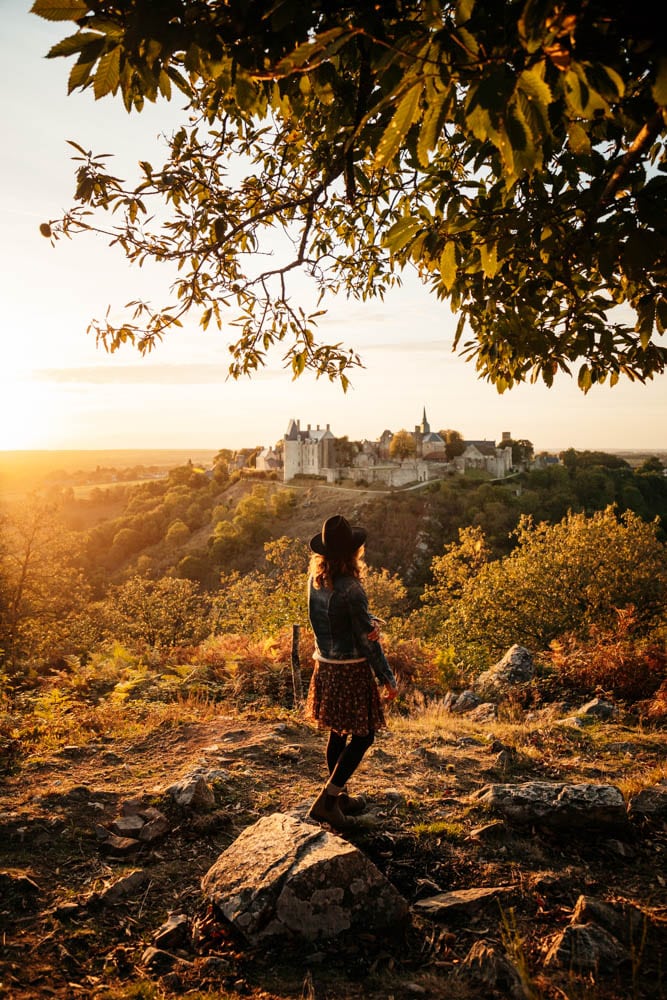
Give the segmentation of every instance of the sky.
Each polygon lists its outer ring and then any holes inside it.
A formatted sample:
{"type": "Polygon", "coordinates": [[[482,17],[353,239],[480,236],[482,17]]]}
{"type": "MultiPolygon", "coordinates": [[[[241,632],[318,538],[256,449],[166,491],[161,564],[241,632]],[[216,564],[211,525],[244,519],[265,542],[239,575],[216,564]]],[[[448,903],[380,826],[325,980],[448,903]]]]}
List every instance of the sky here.
{"type": "Polygon", "coordinates": [[[97,153],[114,153],[113,170],[122,177],[134,177],[138,159],[160,160],[160,136],[169,133],[182,117],[178,101],[148,105],[140,115],[126,113],[119,98],[95,102],[91,94],[65,95],[70,61],[43,58],[51,45],[70,32],[68,23],[48,23],[27,12],[28,2],[0,0],[2,66],[0,102],[4,149],[0,164],[0,449],[231,448],[272,444],[282,437],[292,417],[312,426],[329,424],[335,436],[376,439],[384,430],[415,429],[425,408],[432,430],[455,428],[467,439],[499,439],[504,431],[532,441],[537,451],[568,448],[666,450],[667,444],[667,375],[645,385],[627,383],[593,388],[585,397],[565,375],[552,387],[524,385],[501,395],[450,349],[457,318],[408,275],[403,286],[380,301],[362,304],[340,297],[330,302],[318,328],[325,339],[353,346],[366,366],[353,375],[347,395],[338,386],[306,374],[297,381],[277,362],[249,380],[227,380],[227,340],[223,330],[200,331],[195,318],[143,359],[131,347],[110,357],[85,331],[92,318],[122,315],[123,304],[138,297],[157,303],[168,298],[169,278],[157,267],[134,268],[102,239],[88,236],[52,245],[39,234],[39,225],[71,206],[75,167],[68,138],[97,153]]]}

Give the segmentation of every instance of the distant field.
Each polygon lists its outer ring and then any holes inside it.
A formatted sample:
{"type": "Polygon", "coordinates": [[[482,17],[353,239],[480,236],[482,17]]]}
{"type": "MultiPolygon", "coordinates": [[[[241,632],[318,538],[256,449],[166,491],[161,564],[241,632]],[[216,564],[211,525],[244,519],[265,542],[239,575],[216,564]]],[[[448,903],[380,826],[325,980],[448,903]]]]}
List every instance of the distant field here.
{"type": "Polygon", "coordinates": [[[98,467],[121,469],[142,465],[167,470],[183,464],[190,460],[195,464],[210,465],[217,449],[147,449],[32,451],[0,451],[0,493],[17,492],[36,488],[43,485],[45,479],[61,471],[66,474],[93,471],[98,467]]]}

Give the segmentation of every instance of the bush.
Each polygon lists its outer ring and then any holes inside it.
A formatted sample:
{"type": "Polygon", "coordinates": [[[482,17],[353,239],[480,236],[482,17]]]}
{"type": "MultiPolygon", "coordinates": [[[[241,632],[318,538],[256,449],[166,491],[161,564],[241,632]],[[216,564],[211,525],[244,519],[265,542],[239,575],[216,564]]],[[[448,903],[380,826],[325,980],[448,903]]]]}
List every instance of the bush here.
{"type": "Polygon", "coordinates": [[[616,698],[633,702],[650,698],[658,691],[667,671],[667,653],[664,644],[631,636],[633,620],[631,612],[619,613],[619,621],[615,630],[606,632],[593,628],[588,639],[581,639],[571,634],[552,642],[548,661],[554,670],[558,681],[564,688],[582,694],[604,693],[616,698]]]}
{"type": "MultiPolygon", "coordinates": [[[[536,651],[546,650],[552,641],[570,633],[585,639],[593,629],[613,630],[618,608],[636,608],[632,631],[647,634],[662,621],[667,593],[667,563],[665,546],[657,536],[658,527],[627,511],[620,518],[611,507],[588,518],[583,514],[570,514],[557,525],[534,524],[530,518],[522,518],[517,531],[518,546],[509,556],[474,568],[472,578],[459,580],[449,569],[449,591],[436,587],[426,591],[426,611],[421,613],[434,638],[454,647],[472,669],[482,668],[516,642],[536,651]]],[[[457,554],[451,551],[446,557],[450,564],[457,554]]]]}

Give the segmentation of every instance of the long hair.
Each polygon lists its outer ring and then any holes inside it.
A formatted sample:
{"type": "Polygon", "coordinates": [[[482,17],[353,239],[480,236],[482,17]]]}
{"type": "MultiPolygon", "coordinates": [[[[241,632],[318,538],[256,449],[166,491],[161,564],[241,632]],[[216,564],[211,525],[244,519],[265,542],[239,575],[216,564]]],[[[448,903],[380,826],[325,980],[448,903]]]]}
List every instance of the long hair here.
{"type": "Polygon", "coordinates": [[[359,549],[347,555],[336,558],[328,558],[317,553],[313,553],[310,560],[309,571],[315,589],[331,589],[336,578],[343,575],[351,576],[361,581],[365,578],[367,568],[364,558],[364,548],[362,545],[359,549]]]}

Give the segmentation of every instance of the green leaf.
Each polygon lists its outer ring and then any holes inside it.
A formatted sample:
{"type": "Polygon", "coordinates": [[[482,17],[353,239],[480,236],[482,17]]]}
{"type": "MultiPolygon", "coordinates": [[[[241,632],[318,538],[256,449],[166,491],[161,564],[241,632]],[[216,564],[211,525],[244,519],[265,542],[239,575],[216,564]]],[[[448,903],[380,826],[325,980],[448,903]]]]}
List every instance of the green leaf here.
{"type": "Polygon", "coordinates": [[[540,48],[544,40],[546,17],[553,12],[553,0],[528,0],[524,7],[523,12],[518,22],[519,36],[524,47],[529,52],[535,52],[540,48]]]}
{"type": "Polygon", "coordinates": [[[449,100],[449,94],[442,92],[435,99],[431,101],[424,115],[423,122],[419,131],[417,147],[417,156],[421,167],[427,167],[429,163],[429,152],[435,148],[442,130],[449,100]]]}
{"type": "Polygon", "coordinates": [[[30,12],[50,21],[62,21],[71,20],[75,21],[83,17],[89,13],[89,6],[82,0],[35,0],[30,12]]]}
{"type": "Polygon", "coordinates": [[[578,387],[585,393],[592,387],[592,377],[590,369],[587,365],[582,365],[578,374],[578,387]]]}
{"type": "Polygon", "coordinates": [[[121,47],[116,45],[111,51],[106,53],[100,58],[97,71],[94,80],[94,92],[96,100],[112,92],[115,92],[118,86],[120,77],[120,69],[121,47]]]}
{"type": "Polygon", "coordinates": [[[404,96],[398,106],[378,145],[374,162],[375,169],[386,166],[395,156],[401,147],[411,126],[421,113],[419,105],[422,89],[422,81],[417,81],[404,96]]]}
{"type": "Polygon", "coordinates": [[[522,71],[518,79],[518,87],[525,92],[530,99],[535,101],[545,108],[553,101],[553,95],[551,89],[544,79],[538,69],[535,68],[522,71]]]}
{"type": "Polygon", "coordinates": [[[171,81],[169,76],[165,70],[161,70],[158,79],[158,86],[161,94],[166,100],[170,100],[172,91],[171,88],[171,81]]]}
{"type": "Polygon", "coordinates": [[[79,88],[84,89],[88,84],[91,78],[96,62],[104,51],[105,47],[105,41],[103,37],[98,37],[93,40],[88,42],[82,50],[70,74],[68,82],[68,94],[71,94],[75,89],[79,88]]]}
{"type": "Polygon", "coordinates": [[[499,267],[497,252],[497,244],[490,245],[486,244],[481,244],[480,251],[482,269],[486,277],[493,278],[497,274],[499,267]]]}
{"type": "Polygon", "coordinates": [[[662,57],[659,62],[655,82],[652,88],[652,95],[659,107],[667,107],[667,57],[662,57]]]}
{"type": "Polygon", "coordinates": [[[96,42],[101,40],[101,36],[92,32],[81,31],[62,40],[51,48],[47,54],[46,58],[52,58],[60,56],[69,56],[81,51],[85,46],[91,42],[96,42]]]}
{"type": "Polygon", "coordinates": [[[542,77],[541,73],[536,69],[522,71],[518,79],[518,87],[520,94],[525,95],[527,106],[523,109],[536,141],[541,142],[551,131],[549,121],[549,106],[553,100],[553,95],[551,89],[542,77]]]}
{"type": "Polygon", "coordinates": [[[569,146],[573,153],[577,155],[588,155],[591,151],[591,145],[589,136],[585,129],[577,122],[571,121],[567,127],[569,146]]]}
{"type": "Polygon", "coordinates": [[[298,46],[287,56],[282,59],[277,67],[280,72],[288,74],[296,68],[306,65],[314,56],[318,56],[318,61],[328,58],[336,52],[341,46],[347,42],[350,36],[350,30],[346,27],[337,27],[318,35],[314,41],[306,42],[298,46]]]}
{"type": "Polygon", "coordinates": [[[407,217],[400,220],[391,227],[385,236],[383,242],[392,254],[397,253],[411,241],[422,226],[420,220],[412,217],[407,217]]]}
{"type": "Polygon", "coordinates": [[[457,276],[456,246],[453,241],[449,241],[445,246],[440,258],[440,272],[442,283],[447,292],[451,291],[457,276]]]}
{"type": "Polygon", "coordinates": [[[656,308],[655,319],[657,328],[659,333],[662,334],[667,331],[667,298],[659,298],[656,303],[656,308]]]}

